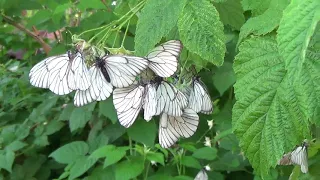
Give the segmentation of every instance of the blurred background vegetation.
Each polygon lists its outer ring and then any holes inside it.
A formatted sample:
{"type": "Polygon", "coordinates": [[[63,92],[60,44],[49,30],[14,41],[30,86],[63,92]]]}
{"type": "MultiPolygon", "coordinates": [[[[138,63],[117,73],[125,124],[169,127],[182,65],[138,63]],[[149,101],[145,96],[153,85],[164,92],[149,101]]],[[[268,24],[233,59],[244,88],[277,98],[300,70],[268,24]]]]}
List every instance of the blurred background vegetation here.
{"type": "MultiPolygon", "coordinates": [[[[159,146],[157,138],[158,119],[147,123],[140,116],[131,128],[126,129],[118,123],[115,111],[112,102],[112,98],[98,103],[92,103],[84,107],[76,108],[73,104],[73,94],[64,96],[57,96],[47,90],[32,87],[29,82],[28,75],[29,71],[33,65],[48,56],[64,53],[70,48],[71,34],[78,34],[86,30],[102,26],[120,18],[128,12],[140,0],[78,0],[0,0],[0,46],[1,50],[0,69],[0,179],[28,180],[35,179],[41,180],[48,179],[148,179],[152,180],[161,179],[193,179],[204,166],[209,165],[212,170],[207,172],[210,179],[260,179],[259,175],[254,175],[253,169],[240,150],[238,141],[232,131],[231,121],[233,104],[235,100],[232,86],[236,79],[232,67],[240,28],[251,13],[243,11],[239,0],[215,1],[211,4],[216,7],[224,24],[224,31],[226,39],[226,53],[223,65],[218,68],[210,64],[206,65],[201,64],[199,69],[202,79],[207,85],[214,104],[214,111],[212,115],[200,115],[200,123],[196,134],[190,138],[180,140],[178,145],[168,149],[164,149],[159,146]],[[210,139],[210,144],[205,145],[205,138],[210,139]],[[208,125],[208,121],[213,121],[211,130],[208,125]],[[228,11],[224,14],[226,7],[228,11]]],[[[124,47],[129,50],[135,50],[134,38],[139,12],[131,20],[124,47]]],[[[288,179],[292,170],[291,166],[272,169],[268,178],[273,179],[288,179]]],[[[125,28],[117,32],[113,32],[107,42],[107,46],[120,47],[125,28]],[[114,41],[116,34],[119,38],[114,41]]],[[[176,27],[162,40],[168,40],[176,37],[176,27]]],[[[192,55],[195,64],[202,62],[198,56],[192,55]]],[[[187,55],[184,49],[181,59],[187,55]]],[[[85,34],[89,39],[93,34],[85,34]]],[[[294,169],[299,172],[299,167],[294,169]]]]}

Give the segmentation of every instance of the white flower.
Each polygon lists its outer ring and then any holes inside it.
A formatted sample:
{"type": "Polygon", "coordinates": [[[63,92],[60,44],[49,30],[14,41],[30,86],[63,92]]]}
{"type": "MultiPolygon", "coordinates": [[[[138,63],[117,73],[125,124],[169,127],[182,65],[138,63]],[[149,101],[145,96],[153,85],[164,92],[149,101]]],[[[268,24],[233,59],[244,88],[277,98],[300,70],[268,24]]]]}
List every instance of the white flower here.
{"type": "Polygon", "coordinates": [[[208,165],[207,165],[204,167],[206,171],[211,171],[211,167],[208,165]]]}
{"type": "Polygon", "coordinates": [[[157,166],[157,163],[155,161],[151,161],[151,165],[153,165],[157,166]]]}
{"type": "Polygon", "coordinates": [[[211,141],[210,137],[205,137],[205,140],[204,145],[208,147],[209,147],[213,146],[211,145],[211,141]]]}
{"type": "Polygon", "coordinates": [[[213,124],[213,120],[207,120],[207,122],[210,130],[211,128],[212,130],[213,124]]]}

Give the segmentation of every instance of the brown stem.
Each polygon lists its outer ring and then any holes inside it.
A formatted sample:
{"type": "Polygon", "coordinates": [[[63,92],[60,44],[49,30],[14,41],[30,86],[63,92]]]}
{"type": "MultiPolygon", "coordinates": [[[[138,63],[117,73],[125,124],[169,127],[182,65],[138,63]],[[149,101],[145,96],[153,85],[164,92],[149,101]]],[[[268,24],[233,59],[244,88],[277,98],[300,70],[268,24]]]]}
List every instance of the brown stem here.
{"type": "Polygon", "coordinates": [[[47,55],[51,49],[51,47],[45,42],[44,41],[42,38],[31,31],[25,28],[22,24],[15,22],[12,18],[7,16],[3,14],[2,15],[3,19],[9,24],[10,24],[15,27],[24,32],[28,35],[35,39],[42,47],[47,55]]]}

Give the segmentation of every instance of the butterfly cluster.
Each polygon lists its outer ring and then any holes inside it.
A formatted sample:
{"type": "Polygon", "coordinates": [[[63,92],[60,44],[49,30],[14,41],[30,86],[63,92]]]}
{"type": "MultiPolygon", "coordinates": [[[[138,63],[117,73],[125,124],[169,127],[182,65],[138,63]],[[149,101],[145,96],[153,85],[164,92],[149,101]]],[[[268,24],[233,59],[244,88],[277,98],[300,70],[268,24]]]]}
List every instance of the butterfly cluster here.
{"type": "Polygon", "coordinates": [[[141,57],[126,55],[105,55],[101,57],[96,56],[93,64],[88,68],[85,61],[85,53],[80,49],[74,54],[69,51],[65,54],[47,58],[37,64],[31,69],[29,74],[30,82],[34,87],[46,88],[58,95],[64,95],[75,91],[74,101],[74,105],[79,107],[95,101],[101,101],[105,100],[113,94],[113,102],[121,125],[127,128],[133,124],[141,110],[145,120],[150,121],[152,117],[160,115],[159,130],[159,142],[162,147],[167,148],[176,143],[180,137],[188,138],[194,134],[199,123],[199,119],[198,112],[209,114],[212,112],[212,103],[206,87],[199,77],[193,77],[190,84],[182,90],[175,87],[174,83],[167,81],[167,79],[175,74],[178,68],[178,59],[182,49],[182,45],[180,41],[176,40],[170,40],[153,49],[146,57],[141,57]],[[146,73],[152,71],[152,76],[142,76],[146,73]]]}

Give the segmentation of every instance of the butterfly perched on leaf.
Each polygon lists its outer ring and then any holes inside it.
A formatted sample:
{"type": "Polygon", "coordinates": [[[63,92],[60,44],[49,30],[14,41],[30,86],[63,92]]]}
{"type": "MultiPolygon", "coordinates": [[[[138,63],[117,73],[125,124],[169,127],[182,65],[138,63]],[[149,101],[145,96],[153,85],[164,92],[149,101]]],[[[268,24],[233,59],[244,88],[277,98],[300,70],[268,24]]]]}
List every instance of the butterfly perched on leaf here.
{"type": "Polygon", "coordinates": [[[300,165],[301,171],[301,172],[306,173],[308,172],[308,145],[305,141],[301,146],[296,147],[293,151],[283,155],[282,159],[279,160],[277,164],[280,165],[300,165]]]}

